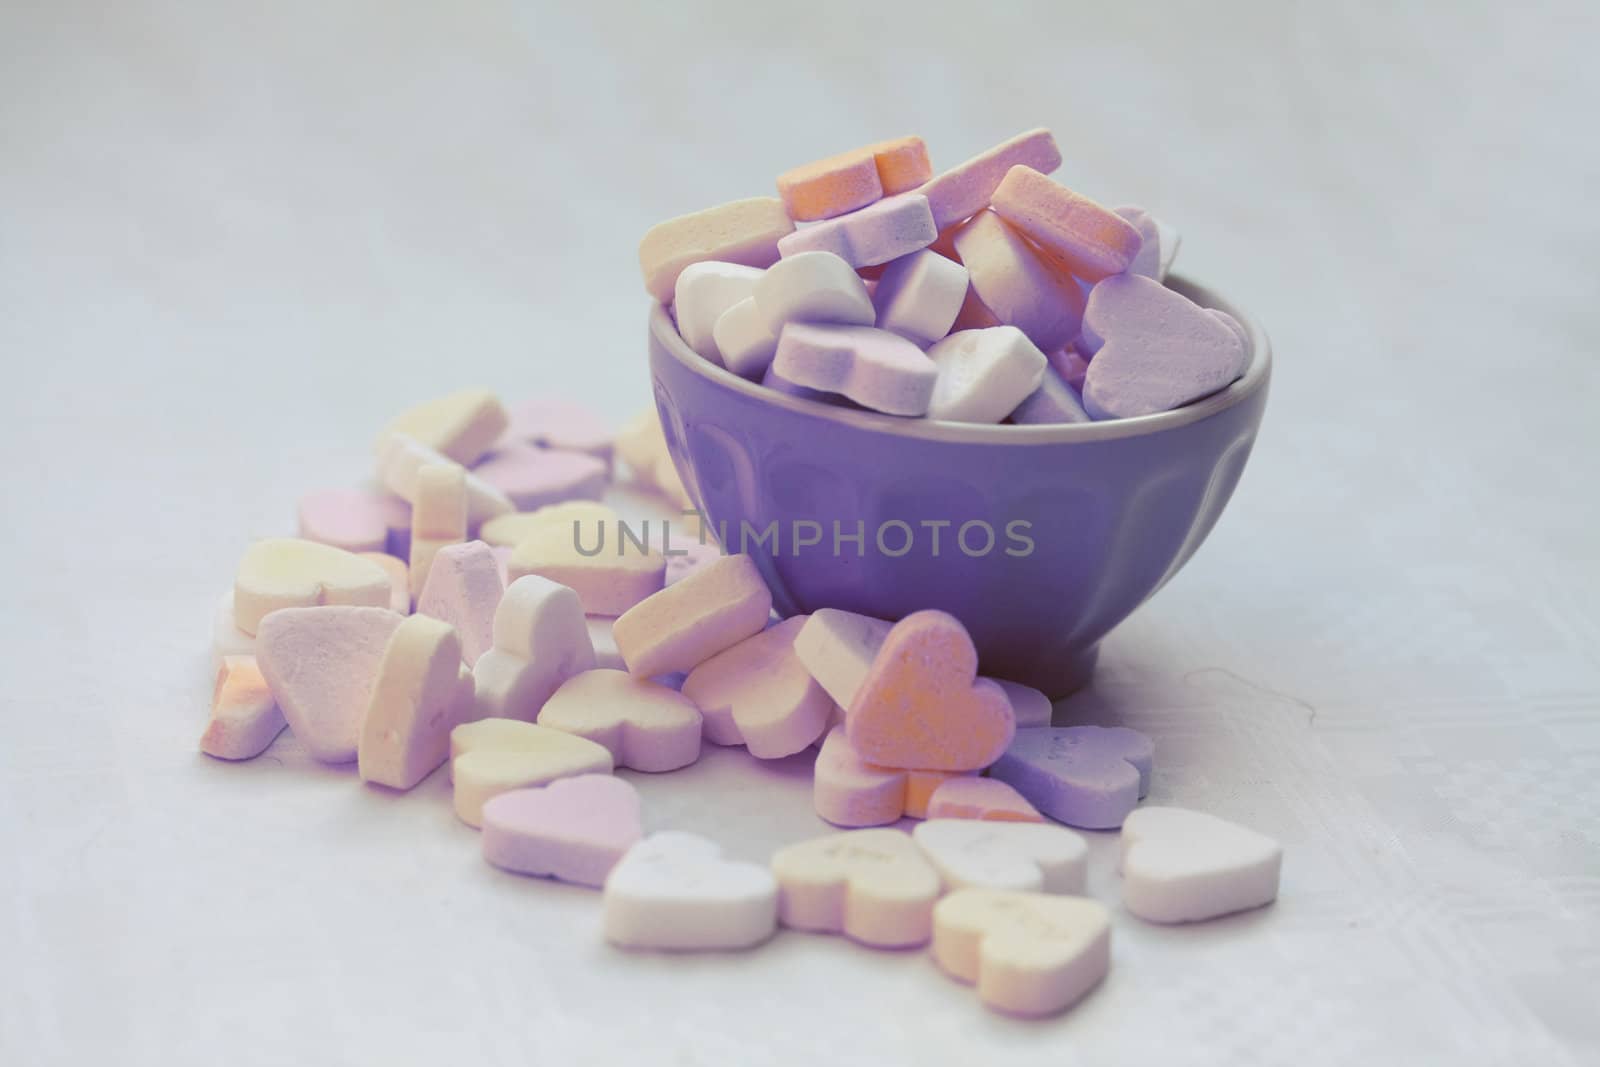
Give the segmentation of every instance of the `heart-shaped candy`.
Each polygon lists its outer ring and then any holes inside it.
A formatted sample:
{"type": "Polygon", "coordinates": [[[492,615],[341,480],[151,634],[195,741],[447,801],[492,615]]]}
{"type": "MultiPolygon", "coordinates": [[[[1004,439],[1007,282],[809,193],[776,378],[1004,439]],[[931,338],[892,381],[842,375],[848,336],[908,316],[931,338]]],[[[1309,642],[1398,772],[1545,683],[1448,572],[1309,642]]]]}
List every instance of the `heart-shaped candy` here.
{"type": "Polygon", "coordinates": [[[405,411],[388,424],[379,436],[378,447],[380,452],[393,434],[404,434],[458,463],[471,465],[502,435],[508,424],[508,414],[497,397],[485,389],[465,389],[431,400],[405,411]]]}
{"type": "Polygon", "coordinates": [[[540,447],[588,453],[609,463],[612,451],[613,431],[605,420],[587,408],[560,400],[537,399],[525,402],[510,410],[508,426],[502,436],[501,441],[527,441],[540,447]]]}
{"type": "Polygon", "coordinates": [[[614,763],[608,750],[591,740],[519,720],[491,718],[458,725],[450,733],[450,764],[456,814],[465,824],[476,827],[482,825],[484,805],[492,798],[505,792],[550,784],[559,779],[588,774],[610,774],[614,763]]]}
{"type": "Polygon", "coordinates": [[[622,671],[598,669],[582,672],[566,680],[545,703],[539,714],[538,724],[593,740],[609,750],[618,766],[651,772],[675,770],[695,762],[699,754],[703,719],[694,703],[669,687],[622,671]]]}
{"type": "Polygon", "coordinates": [[[1040,728],[1019,731],[1010,746],[989,771],[991,777],[1009,784],[1044,814],[1069,825],[1089,829],[1110,829],[1118,827],[1148,791],[1153,760],[1153,744],[1147,736],[1126,727],[1077,726],[1040,728]]]}
{"type": "Polygon", "coordinates": [[[472,676],[461,661],[460,642],[450,624],[422,615],[411,615],[399,623],[385,648],[362,724],[358,746],[358,772],[362,780],[400,790],[410,790],[448,758],[450,730],[471,717],[473,710],[472,676]]]}
{"type": "Polygon", "coordinates": [[[931,249],[925,249],[888,263],[873,294],[877,326],[898,334],[917,344],[931,344],[949,333],[969,291],[969,271],[962,264],[931,249]]]}
{"type": "Polygon", "coordinates": [[[639,260],[648,292],[664,306],[673,299],[677,276],[691,263],[712,260],[764,268],[779,259],[778,240],[795,228],[777,197],[757,197],[727,203],[656,224],[644,236],[639,245],[639,260]]]}
{"type": "Polygon", "coordinates": [[[510,580],[536,574],[573,589],[588,614],[617,616],[662,589],[667,560],[648,543],[641,549],[634,541],[622,542],[619,524],[600,524],[592,529],[586,523],[578,530],[569,523],[549,523],[532,530],[514,548],[507,567],[510,580]]]}
{"type": "Polygon", "coordinates": [[[604,773],[563,778],[540,788],[520,788],[498,794],[483,804],[483,857],[494,866],[517,873],[541,876],[598,888],[625,853],[643,837],[640,799],[632,784],[604,773]]]}
{"type": "Polygon", "coordinates": [[[334,546],[354,553],[381,552],[386,548],[388,531],[386,498],[384,494],[360,488],[334,488],[314,491],[301,497],[298,509],[298,530],[300,538],[334,546]]]}
{"type": "Polygon", "coordinates": [[[1091,282],[1128,270],[1142,244],[1138,230],[1113,212],[1028,167],[1019,165],[1011,168],[992,194],[990,207],[1043,252],[1061,272],[1091,282]]]}
{"type": "Polygon", "coordinates": [[[985,329],[959,331],[935,343],[927,352],[928,358],[937,365],[939,376],[928,412],[928,418],[977,423],[999,423],[1039,387],[1048,364],[1043,352],[1015,327],[1004,325],[985,329]]]}
{"type": "Polygon", "coordinates": [[[727,736],[720,724],[731,720],[733,737],[741,739],[753,756],[773,760],[801,751],[821,736],[832,713],[833,701],[794,655],[794,640],[809,616],[799,615],[788,619],[709,658],[689,672],[681,692],[694,702],[705,717],[709,736],[712,722],[719,723],[718,731],[727,736]]]}
{"type": "Polygon", "coordinates": [[[739,376],[752,379],[761,377],[769,370],[779,337],[768,326],[752,295],[733,304],[719,316],[713,326],[712,342],[722,364],[739,376]]]}
{"type": "Polygon", "coordinates": [[[995,190],[1012,167],[1022,165],[1044,174],[1052,173],[1062,162],[1061,152],[1049,130],[1040,128],[1023,132],[969,159],[932,179],[918,190],[928,198],[937,227],[941,232],[979,212],[989,204],[995,190]]]}
{"type": "Polygon", "coordinates": [[[1084,337],[1098,347],[1086,373],[1083,389],[1084,408],[1096,419],[1131,417],[1175,409],[1224,388],[1244,372],[1248,352],[1238,332],[1182,295],[1143,275],[1123,274],[1103,280],[1090,293],[1084,320],[1084,337]]]}
{"type": "Polygon", "coordinates": [[[416,472],[416,496],[412,500],[412,523],[408,562],[408,575],[413,596],[420,597],[434,559],[445,548],[465,541],[468,533],[468,502],[464,468],[452,463],[426,464],[416,472]]]}
{"type": "Polygon", "coordinates": [[[829,323],[839,325],[874,325],[875,312],[871,297],[862,279],[848,263],[830,252],[816,251],[785,257],[768,269],[756,283],[751,296],[767,329],[775,335],[789,322],[829,323]]]}
{"type": "Polygon", "coordinates": [[[1052,1015],[1074,1004],[1103,979],[1110,963],[1110,917],[1105,906],[1085,898],[993,889],[971,888],[956,891],[940,901],[934,912],[934,957],[941,969],[962,982],[976,983],[981,1002],[999,1011],[1028,1016],[1052,1015]]]}
{"type": "Polygon", "coordinates": [[[849,707],[893,625],[888,621],[839,609],[821,608],[808,617],[808,621],[796,638],[794,647],[797,657],[840,707],[849,707]]]}
{"type": "Polygon", "coordinates": [[[778,176],[777,185],[789,216],[798,221],[827,219],[854,210],[880,198],[920,187],[932,174],[926,146],[920,137],[911,136],[865,146],[793,168],[778,176]]]}
{"type": "Polygon", "coordinates": [[[863,760],[850,743],[844,725],[830,722],[813,769],[813,800],[817,815],[840,827],[886,826],[904,816],[919,819],[927,817],[930,801],[939,788],[952,779],[969,776],[960,772],[905,770],[875,766],[863,760]]]}
{"type": "Polygon", "coordinates": [[[406,617],[378,607],[331,606],[279,610],[263,619],[256,645],[257,662],[293,733],[317,759],[333,764],[356,759],[361,728],[387,642],[406,617]]]}
{"type": "Polygon", "coordinates": [[[887,825],[896,821],[905,813],[906,774],[901,771],[874,767],[862,760],[851,745],[843,726],[835,726],[826,734],[813,768],[813,790],[814,808],[819,816],[834,825],[849,828],[887,825]]]}
{"type": "Polygon", "coordinates": [[[877,947],[907,947],[923,944],[931,937],[932,907],[940,892],[940,878],[907,833],[886,828],[848,831],[787,846],[774,855],[771,866],[781,888],[779,915],[781,924],[795,929],[832,933],[842,932],[854,940],[877,947]]]}
{"type": "Polygon", "coordinates": [[[770,617],[772,602],[770,590],[750,555],[738,554],[718,558],[678,582],[634,606],[617,619],[613,629],[615,641],[630,670],[644,677],[691,670],[712,656],[763,630],[770,617]]]}
{"type": "Polygon", "coordinates": [[[293,538],[278,538],[259,541],[247,548],[239,566],[234,585],[234,610],[236,627],[247,634],[256,635],[262,619],[274,611],[286,608],[332,605],[386,607],[390,600],[390,577],[375,564],[352,553],[325,544],[293,538]]]}
{"type": "Polygon", "coordinates": [[[934,789],[927,806],[926,818],[1016,822],[1043,822],[1043,816],[1011,786],[996,779],[971,776],[950,778],[934,789]]]}
{"type": "Polygon", "coordinates": [[[972,887],[1063,893],[1083,893],[1087,869],[1087,845],[1079,835],[1061,826],[1043,823],[1004,823],[935,817],[913,828],[913,838],[940,875],[948,890],[972,887]]]}
{"type": "Polygon", "coordinates": [[[977,654],[971,639],[958,620],[946,612],[929,610],[911,614],[892,627],[847,711],[846,727],[852,744],[866,761],[888,767],[959,771],[985,768],[1005,751],[1015,731],[1013,713],[1005,693],[992,680],[976,678],[977,654]]]}
{"type": "Polygon", "coordinates": [[[571,589],[543,577],[530,575],[517,579],[505,591],[494,610],[492,631],[494,646],[477,659],[473,667],[478,714],[483,717],[497,717],[533,721],[552,693],[568,678],[597,664],[588,624],[577,596],[571,589]]]}
{"type": "Polygon", "coordinates": [[[723,357],[714,338],[714,324],[731,307],[752,296],[755,284],[764,275],[761,269],[736,264],[708,261],[689,265],[679,274],[675,284],[672,313],[681,337],[698,354],[714,363],[723,364],[723,357]]]}
{"type": "Polygon", "coordinates": [[[920,416],[928,412],[939,370],[915,344],[892,332],[864,326],[841,326],[792,323],[782,328],[771,367],[778,376],[794,385],[842,395],[867,408],[893,415],[920,416]]]}
{"type": "Polygon", "coordinates": [[[264,751],[285,727],[285,720],[254,658],[250,656],[226,656],[218,670],[210,718],[199,744],[201,751],[216,758],[231,760],[250,759],[264,751]]]}
{"type": "Polygon", "coordinates": [[[606,461],[582,452],[550,450],[519,442],[500,445],[472,470],[475,475],[504,493],[521,512],[577,499],[600,499],[609,481],[609,466],[606,461]]]}
{"type": "Polygon", "coordinates": [[[937,238],[938,232],[928,199],[920,193],[909,192],[879,200],[858,210],[823,221],[786,235],[777,242],[780,255],[786,258],[810,251],[830,251],[843,259],[853,268],[869,267],[888,262],[927,246],[937,238]]]}
{"type": "Polygon", "coordinates": [[[450,623],[457,631],[465,663],[470,666],[493,645],[494,618],[504,590],[498,563],[490,547],[481,540],[445,546],[435,555],[416,605],[416,612],[450,623]]]}
{"type": "Polygon", "coordinates": [[[1276,839],[1202,812],[1156,806],[1132,813],[1123,824],[1121,864],[1124,902],[1133,914],[1153,922],[1173,923],[1203,920],[1264,905],[1277,896],[1283,851],[1276,839]]]}
{"type": "Polygon", "coordinates": [[[757,864],[723,859],[721,847],[703,837],[685,832],[668,831],[655,834],[631,848],[604,881],[603,920],[606,940],[623,947],[686,950],[738,949],[766,941],[776,930],[778,888],[771,872],[757,864]]]}
{"type": "MultiPolygon", "coordinates": [[[[971,294],[1002,323],[1010,325],[1040,349],[1051,350],[1071,341],[1079,333],[1084,307],[1083,291],[1075,280],[1058,272],[1027,240],[991,210],[981,211],[953,231],[954,250],[970,272],[971,294]]],[[[999,417],[974,421],[999,421],[999,417]]]]}

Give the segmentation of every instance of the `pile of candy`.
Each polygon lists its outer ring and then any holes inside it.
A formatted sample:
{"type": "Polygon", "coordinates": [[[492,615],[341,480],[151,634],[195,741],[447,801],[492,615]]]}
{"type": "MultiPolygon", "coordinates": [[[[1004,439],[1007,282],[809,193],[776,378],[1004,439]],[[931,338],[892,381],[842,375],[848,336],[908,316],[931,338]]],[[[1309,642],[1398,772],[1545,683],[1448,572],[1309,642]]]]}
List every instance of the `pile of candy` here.
{"type": "Polygon", "coordinates": [[[852,404],[887,414],[975,423],[1051,424],[1130,417],[1175,409],[1220,390],[1242,375],[1248,360],[1248,335],[1229,314],[1201,307],[1162,284],[1178,249],[1178,235],[1140,207],[1105,208],[1046,177],[1062,163],[1054,137],[1043,128],[1019,135],[935,177],[920,137],[874,144],[796,168],[777,177],[779,196],[741,200],[663,222],[648,231],[638,250],[646,289],[671,310],[683,340],[700,356],[778,391],[835,404],[852,404]]]}
{"type": "Polygon", "coordinates": [[[600,888],[605,937],[630,949],[745,949],[769,939],[778,927],[840,934],[880,948],[930,944],[938,965],[1000,1011],[1034,1016],[1061,1011],[1097,984],[1110,965],[1110,911],[1084,893],[1088,848],[1072,827],[1122,830],[1122,899],[1131,914],[1153,922],[1195,921],[1267,903],[1276,897],[1282,852],[1274,840],[1205,813],[1137,805],[1149,788],[1154,746],[1130,728],[1052,727],[1050,702],[1037,690],[977,676],[977,655],[963,626],[947,613],[924,610],[893,623],[831,609],[775,622],[770,593],[752,559],[703,547],[634,548],[615,512],[595,500],[611,483],[613,450],[641,480],[682,498],[653,412],[615,438],[584,412],[543,404],[510,415],[493,395],[472,390],[442,398],[399,417],[379,440],[378,489],[313,492],[301,502],[299,537],[260,541],[246,550],[213,631],[218,678],[201,750],[224,760],[256,757],[287,727],[317,760],[354,765],[361,781],[408,791],[448,762],[460,822],[480,829],[485,860],[502,869],[600,888]],[[709,839],[670,830],[647,835],[639,794],[616,770],[662,773],[694,763],[706,741],[774,760],[815,747],[814,808],[841,831],[779,848],[766,866],[729,859],[709,839]],[[923,820],[911,834],[890,826],[904,817],[923,820]],[[591,551],[611,535],[618,548],[591,551]]]}

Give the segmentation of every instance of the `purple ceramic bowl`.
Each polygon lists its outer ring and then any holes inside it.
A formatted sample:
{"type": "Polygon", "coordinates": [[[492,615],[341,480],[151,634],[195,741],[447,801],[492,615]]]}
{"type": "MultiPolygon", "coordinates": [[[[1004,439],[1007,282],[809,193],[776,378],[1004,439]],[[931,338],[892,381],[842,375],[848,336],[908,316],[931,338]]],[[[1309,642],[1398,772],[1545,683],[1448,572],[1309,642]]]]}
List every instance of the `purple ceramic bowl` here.
{"type": "Polygon", "coordinates": [[[784,616],[832,606],[894,620],[924,607],[944,609],[962,620],[976,641],[984,672],[1031,685],[1059,698],[1088,681],[1100,639],[1169,580],[1207,537],[1241,477],[1263,415],[1270,375],[1269,340],[1249,316],[1208,289],[1174,276],[1167,284],[1199,303],[1227,311],[1243,324],[1252,346],[1246,375],[1217,394],[1175,411],[1130,419],[1060,426],[991,426],[893,417],[781,394],[740,378],[693,353],[659,304],[650,315],[650,361],[656,402],[676,467],[710,521],[726,529],[725,549],[751,553],[771,585],[775,606],[784,616]]]}

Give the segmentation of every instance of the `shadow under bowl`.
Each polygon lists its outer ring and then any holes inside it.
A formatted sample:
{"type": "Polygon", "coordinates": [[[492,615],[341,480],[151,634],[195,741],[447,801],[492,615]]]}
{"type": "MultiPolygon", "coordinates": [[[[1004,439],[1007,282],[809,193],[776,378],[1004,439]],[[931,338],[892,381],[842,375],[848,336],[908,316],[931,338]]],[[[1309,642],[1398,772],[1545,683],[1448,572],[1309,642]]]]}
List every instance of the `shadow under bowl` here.
{"type": "Polygon", "coordinates": [[[1260,426],[1268,391],[1271,358],[1268,338],[1252,318],[1211,290],[1174,275],[1166,284],[1203,306],[1222,309],[1243,324],[1251,347],[1246,373],[1224,390],[1175,411],[1121,420],[1053,426],[982,425],[900,418],[785,395],[743,379],[692,352],[661,305],[651,311],[649,348],[655,400],[676,468],[729,552],[748,552],[768,580],[777,610],[785,616],[829,606],[894,620],[925,607],[946,610],[964,622],[976,643],[984,673],[1014,680],[1060,698],[1088,681],[1101,638],[1171,579],[1206,539],[1236,487],[1260,426]]]}

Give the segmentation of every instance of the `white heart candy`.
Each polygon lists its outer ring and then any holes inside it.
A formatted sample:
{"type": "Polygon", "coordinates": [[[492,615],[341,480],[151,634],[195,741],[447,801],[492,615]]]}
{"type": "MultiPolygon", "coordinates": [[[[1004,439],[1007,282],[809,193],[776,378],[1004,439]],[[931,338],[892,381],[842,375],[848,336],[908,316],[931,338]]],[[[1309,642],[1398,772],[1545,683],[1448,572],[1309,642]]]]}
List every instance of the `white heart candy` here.
{"type": "Polygon", "coordinates": [[[927,351],[927,356],[938,368],[938,378],[927,414],[932,419],[980,423],[999,423],[1040,386],[1048,363],[1043,352],[1015,326],[1003,325],[984,329],[961,330],[935,342],[927,351]]]}
{"type": "Polygon", "coordinates": [[[493,645],[492,634],[494,620],[505,589],[498,562],[489,546],[480,540],[443,547],[433,560],[416,604],[416,612],[447,622],[455,628],[461,643],[464,662],[470,667],[493,645]]]}
{"type": "Polygon", "coordinates": [[[735,949],[749,947],[768,939],[776,929],[778,886],[771,872],[757,864],[723,859],[721,847],[705,838],[685,832],[669,831],[656,834],[631,848],[606,879],[603,894],[603,918],[606,940],[625,947],[663,949],[735,949]]]}
{"type": "Polygon", "coordinates": [[[1172,923],[1204,920],[1266,904],[1277,896],[1282,857],[1282,846],[1274,839],[1207,813],[1157,806],[1137,809],[1123,822],[1121,863],[1124,901],[1130,912],[1152,922],[1172,923]]]}
{"type": "Polygon", "coordinates": [[[722,357],[713,336],[713,328],[718,318],[736,303],[751,296],[755,285],[764,272],[760,269],[737,264],[710,261],[692,264],[679,274],[675,287],[673,313],[681,336],[696,353],[715,363],[722,364],[722,357]]]}
{"type": "Polygon", "coordinates": [[[1066,894],[1083,892],[1087,868],[1087,846],[1081,836],[1061,826],[1043,823],[986,821],[963,819],[932,819],[913,828],[913,838],[949,889],[986,888],[1066,894]]]}
{"type": "Polygon", "coordinates": [[[793,652],[795,634],[806,623],[806,616],[794,616],[704,660],[688,674],[681,691],[700,708],[706,723],[706,735],[718,743],[744,743],[755,757],[775,760],[801,751],[822,736],[834,704],[825,691],[813,680],[793,652]]]}
{"type": "Polygon", "coordinates": [[[533,721],[551,694],[571,676],[594,667],[597,660],[578,596],[569,588],[541,577],[528,575],[508,586],[493,614],[493,648],[483,653],[473,665],[478,715],[533,721]]]}

